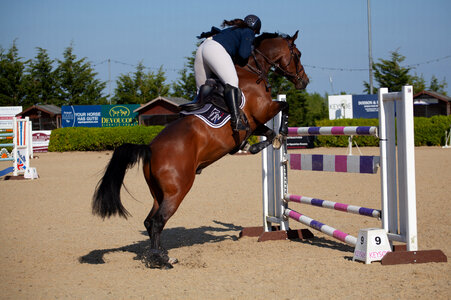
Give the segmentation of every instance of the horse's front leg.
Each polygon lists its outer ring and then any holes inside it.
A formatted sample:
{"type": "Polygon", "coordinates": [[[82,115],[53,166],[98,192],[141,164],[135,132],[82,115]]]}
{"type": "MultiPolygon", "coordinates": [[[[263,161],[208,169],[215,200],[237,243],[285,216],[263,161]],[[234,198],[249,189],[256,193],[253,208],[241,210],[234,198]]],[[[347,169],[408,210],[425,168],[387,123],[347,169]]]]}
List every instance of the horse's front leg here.
{"type": "Polygon", "coordinates": [[[283,143],[284,143],[288,134],[288,118],[289,106],[287,102],[284,102],[278,101],[279,104],[281,109],[280,111],[281,113],[281,121],[279,130],[279,134],[274,138],[273,142],[273,146],[275,149],[279,149],[283,143]]]}
{"type": "Polygon", "coordinates": [[[281,108],[282,106],[281,112],[282,114],[281,119],[281,123],[279,133],[284,136],[286,137],[288,134],[288,120],[289,106],[287,102],[281,102],[281,108]]]}
{"type": "Polygon", "coordinates": [[[252,145],[249,147],[249,151],[251,154],[255,154],[259,152],[268,146],[271,145],[276,135],[274,131],[263,124],[260,124],[255,130],[252,134],[253,135],[266,137],[266,140],[260,142],[252,145]]]}

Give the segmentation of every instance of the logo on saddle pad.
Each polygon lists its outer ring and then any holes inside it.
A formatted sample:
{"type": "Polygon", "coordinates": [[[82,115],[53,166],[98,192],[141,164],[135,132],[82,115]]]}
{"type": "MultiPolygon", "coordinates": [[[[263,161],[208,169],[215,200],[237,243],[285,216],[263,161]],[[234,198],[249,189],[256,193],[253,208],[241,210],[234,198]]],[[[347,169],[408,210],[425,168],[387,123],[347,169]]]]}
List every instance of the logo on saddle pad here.
{"type": "MultiPolygon", "coordinates": [[[[226,124],[231,118],[229,113],[218,107],[211,104],[206,104],[205,106],[195,111],[190,112],[182,111],[181,114],[186,115],[194,115],[200,119],[209,126],[213,128],[220,128],[226,124]]],[[[242,92],[242,101],[240,107],[241,110],[244,107],[246,100],[244,95],[242,92]]]]}

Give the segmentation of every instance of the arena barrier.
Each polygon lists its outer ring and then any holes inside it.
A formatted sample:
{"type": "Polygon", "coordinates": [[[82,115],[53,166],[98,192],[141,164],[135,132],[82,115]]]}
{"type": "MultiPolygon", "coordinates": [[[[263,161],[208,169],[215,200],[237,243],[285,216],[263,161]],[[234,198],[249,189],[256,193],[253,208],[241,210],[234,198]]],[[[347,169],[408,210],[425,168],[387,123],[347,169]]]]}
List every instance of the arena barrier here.
{"type": "MultiPolygon", "coordinates": [[[[296,202],[381,219],[383,229],[386,233],[393,251],[384,256],[381,264],[391,264],[447,261],[446,256],[439,250],[418,251],[417,231],[413,115],[413,86],[404,86],[401,92],[389,93],[387,88],[379,88],[379,127],[311,127],[289,128],[288,136],[309,135],[346,135],[351,136],[366,135],[379,137],[380,156],[361,156],[288,154],[286,142],[277,150],[271,146],[263,150],[262,157],[263,227],[244,228],[239,236],[258,236],[260,241],[294,238],[310,238],[314,235],[308,230],[289,230],[290,218],[348,244],[352,246],[356,246],[357,238],[288,208],[288,202],[296,202]],[[376,174],[379,166],[381,179],[381,209],[373,209],[302,196],[288,194],[288,165],[294,170],[345,172],[376,174]],[[393,246],[393,241],[404,243],[405,247],[401,245],[393,246]],[[397,121],[395,128],[395,110],[397,121]]],[[[277,131],[280,126],[281,118],[280,114],[265,125],[277,131]]],[[[280,95],[277,100],[284,101],[285,95],[280,95]]]]}
{"type": "Polygon", "coordinates": [[[0,129],[0,138],[8,141],[12,141],[12,143],[4,143],[0,144],[0,161],[13,161],[13,166],[0,171],[0,176],[4,176],[12,172],[14,177],[22,175],[26,178],[34,179],[38,177],[35,169],[30,167],[29,160],[33,157],[32,150],[31,122],[28,117],[21,119],[13,117],[13,129],[0,129]],[[6,148],[8,148],[11,147],[13,151],[8,152],[6,148]]]}

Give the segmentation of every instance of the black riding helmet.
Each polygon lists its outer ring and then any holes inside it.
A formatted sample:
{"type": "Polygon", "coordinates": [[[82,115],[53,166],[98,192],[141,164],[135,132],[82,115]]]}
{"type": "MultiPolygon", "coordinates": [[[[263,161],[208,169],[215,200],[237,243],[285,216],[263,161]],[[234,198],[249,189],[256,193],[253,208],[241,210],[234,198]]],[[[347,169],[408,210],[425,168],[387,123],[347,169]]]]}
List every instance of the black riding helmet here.
{"type": "Polygon", "coordinates": [[[248,26],[250,28],[256,32],[256,34],[260,34],[261,25],[261,21],[258,16],[253,15],[249,15],[245,17],[244,21],[248,26]]]}

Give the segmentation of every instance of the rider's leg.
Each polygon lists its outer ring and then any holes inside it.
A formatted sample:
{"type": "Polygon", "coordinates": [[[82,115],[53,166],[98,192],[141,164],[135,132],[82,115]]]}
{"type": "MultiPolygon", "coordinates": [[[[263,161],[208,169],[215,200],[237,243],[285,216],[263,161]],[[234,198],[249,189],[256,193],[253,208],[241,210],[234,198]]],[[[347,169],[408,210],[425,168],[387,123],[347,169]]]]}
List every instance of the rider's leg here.
{"type": "Polygon", "coordinates": [[[204,84],[211,74],[211,72],[208,66],[209,65],[204,62],[203,56],[204,50],[205,42],[200,45],[197,50],[194,63],[195,78],[197,91],[198,90],[199,92],[200,87],[204,84]]]}
{"type": "Polygon", "coordinates": [[[231,116],[231,126],[234,131],[244,130],[248,129],[246,125],[243,121],[240,115],[240,111],[239,106],[241,95],[241,91],[239,88],[226,84],[224,91],[224,95],[225,101],[230,110],[231,116]]]}
{"type": "Polygon", "coordinates": [[[242,120],[241,121],[239,105],[241,96],[241,91],[238,86],[238,78],[233,60],[222,45],[213,40],[206,40],[203,45],[202,58],[204,65],[208,65],[208,67],[225,85],[224,95],[226,103],[230,110],[231,114],[231,119],[232,129],[236,131],[248,129],[242,120]]]}

